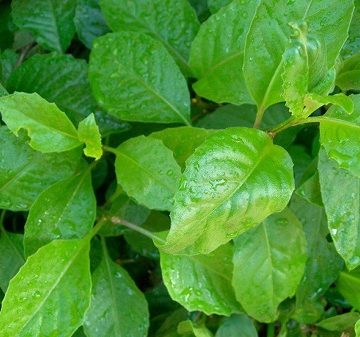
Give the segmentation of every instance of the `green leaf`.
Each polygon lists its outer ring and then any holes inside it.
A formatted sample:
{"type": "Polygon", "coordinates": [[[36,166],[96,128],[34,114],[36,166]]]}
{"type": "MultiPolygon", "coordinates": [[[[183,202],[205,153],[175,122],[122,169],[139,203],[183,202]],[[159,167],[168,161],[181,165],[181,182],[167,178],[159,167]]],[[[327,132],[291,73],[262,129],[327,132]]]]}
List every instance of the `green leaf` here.
{"type": "Polygon", "coordinates": [[[180,322],[178,326],[177,331],[181,336],[187,337],[191,336],[200,337],[213,337],[211,331],[207,329],[204,322],[200,323],[194,323],[194,322],[190,320],[185,320],[187,321],[180,322]]]}
{"type": "Polygon", "coordinates": [[[0,230],[0,287],[4,293],[6,292],[9,282],[18,271],[25,261],[24,257],[22,240],[24,235],[7,232],[1,225],[0,230]]]}
{"type": "Polygon", "coordinates": [[[335,160],[340,166],[340,167],[350,171],[354,175],[360,178],[360,99],[360,95],[350,96],[354,104],[354,110],[352,114],[348,114],[341,108],[333,106],[327,112],[322,118],[323,118],[320,124],[320,143],[322,144],[330,158],[335,160]]]}
{"type": "Polygon", "coordinates": [[[28,144],[36,150],[44,153],[59,152],[67,151],[77,147],[81,144],[78,138],[76,130],[71,122],[63,112],[53,103],[48,102],[36,93],[30,94],[17,92],[10,95],[0,97],[0,111],[3,120],[11,131],[17,136],[20,129],[26,129],[31,140],[28,144]]]}
{"type": "Polygon", "coordinates": [[[136,286],[134,282],[125,270],[111,260],[107,253],[104,241],[103,242],[103,254],[101,262],[93,274],[92,279],[93,286],[91,306],[86,315],[84,323],[84,331],[88,337],[146,337],[149,324],[149,316],[146,299],[142,293],[136,286]]]}
{"type": "Polygon", "coordinates": [[[47,49],[59,52],[65,52],[69,46],[75,33],[75,27],[73,21],[75,10],[76,0],[67,0],[63,1],[51,0],[46,1],[40,0],[27,1],[21,0],[14,0],[12,3],[12,17],[15,24],[17,26],[21,29],[31,32],[35,39],[39,44],[47,49]]]}
{"type": "Polygon", "coordinates": [[[91,229],[95,220],[96,212],[96,201],[91,181],[91,176],[88,168],[84,167],[82,171],[75,176],[59,182],[53,185],[40,194],[30,209],[28,217],[25,226],[24,242],[26,255],[31,255],[42,246],[56,239],[72,239],[84,237],[91,229]]]}
{"type": "Polygon", "coordinates": [[[360,1],[358,0],[354,0],[355,8],[351,22],[349,30],[348,38],[343,48],[342,53],[345,57],[347,57],[359,52],[360,50],[360,33],[359,35],[360,27],[360,1]]]}
{"type": "Polygon", "coordinates": [[[88,66],[84,60],[76,59],[69,55],[60,55],[53,53],[49,54],[37,54],[31,57],[17,68],[6,83],[10,92],[17,91],[28,92],[30,93],[35,92],[48,101],[56,104],[61,110],[65,112],[74,123],[76,125],[84,118],[96,109],[96,102],[92,96],[88,78],[88,66]]]}
{"type": "Polygon", "coordinates": [[[318,172],[317,172],[312,175],[312,176],[299,186],[297,190],[296,191],[297,194],[309,202],[314,204],[316,205],[323,206],[320,188],[319,177],[318,172]]]}
{"type": "Polygon", "coordinates": [[[177,327],[179,323],[189,318],[188,312],[184,309],[178,309],[167,316],[162,324],[155,334],[155,337],[177,337],[181,336],[177,333],[177,327]]]}
{"type": "Polygon", "coordinates": [[[209,11],[207,2],[209,2],[206,0],[189,0],[189,2],[196,12],[200,22],[202,22],[206,20],[210,14],[209,11]]]}
{"type": "Polygon", "coordinates": [[[127,140],[116,149],[116,160],[115,165],[117,180],[127,194],[132,197],[139,203],[151,209],[166,210],[171,210],[173,203],[173,198],[180,181],[181,173],[180,167],[176,162],[171,151],[158,139],[142,136],[127,140]]]}
{"type": "Polygon", "coordinates": [[[175,203],[171,214],[172,226],[168,236],[165,249],[169,253],[179,253],[188,248],[187,253],[196,254],[204,254],[208,253],[261,222],[272,213],[281,211],[287,204],[294,188],[294,183],[291,158],[283,148],[273,145],[271,138],[265,133],[259,130],[243,128],[230,128],[216,133],[203,142],[187,161],[181,184],[175,196],[175,203]]]}
{"type": "Polygon", "coordinates": [[[353,312],[349,312],[347,313],[328,318],[323,320],[318,323],[317,322],[317,326],[326,330],[331,331],[343,331],[349,328],[352,328],[355,324],[360,318],[360,317],[359,313],[353,312]]]}
{"type": "Polygon", "coordinates": [[[202,144],[208,136],[212,135],[212,131],[199,128],[190,127],[184,126],[186,127],[167,128],[157,132],[151,134],[150,137],[158,139],[162,141],[166,147],[168,147],[173,153],[175,159],[182,169],[186,168],[185,167],[185,162],[190,155],[192,155],[196,148],[202,144]]]}
{"type": "Polygon", "coordinates": [[[262,322],[271,322],[277,319],[278,313],[278,305],[285,299],[294,295],[303,275],[306,259],[306,243],[302,225],[292,212],[286,210],[281,213],[272,215],[257,227],[243,234],[234,241],[234,268],[233,285],[237,299],[249,315],[262,322]]]}
{"type": "Polygon", "coordinates": [[[81,154],[79,149],[62,153],[43,154],[33,150],[27,145],[22,137],[16,138],[4,125],[0,130],[0,208],[16,211],[21,211],[28,210],[40,193],[56,182],[69,177],[76,172],[81,154]]]}
{"type": "Polygon", "coordinates": [[[94,158],[97,160],[100,159],[103,153],[101,140],[101,136],[98,125],[97,125],[94,114],[91,114],[79,123],[78,130],[78,136],[79,140],[85,144],[84,152],[86,156],[94,158]]]}
{"type": "Polygon", "coordinates": [[[5,84],[12,73],[13,72],[19,57],[17,53],[10,49],[5,49],[0,55],[0,80],[5,86],[5,84]]]}
{"type": "Polygon", "coordinates": [[[174,58],[182,70],[187,74],[191,72],[187,63],[191,44],[199,28],[199,23],[195,12],[187,0],[179,0],[175,1],[169,0],[144,0],[133,2],[110,0],[101,0],[100,4],[107,22],[113,31],[128,31],[146,33],[163,44],[174,58]]]}
{"type": "Polygon", "coordinates": [[[100,105],[104,107],[110,114],[125,120],[134,121],[164,123],[182,123],[189,124],[190,108],[189,94],[186,82],[173,60],[161,43],[145,35],[136,33],[127,32],[125,33],[112,33],[96,39],[90,57],[90,80],[94,94],[100,105]]]}
{"type": "Polygon", "coordinates": [[[109,31],[99,5],[99,0],[77,0],[77,2],[74,21],[79,39],[82,41],[87,48],[91,49],[94,39],[99,36],[103,35],[109,31]]]}
{"type": "Polygon", "coordinates": [[[336,84],[342,91],[353,90],[360,90],[360,53],[358,53],[347,59],[342,63],[339,71],[336,78],[336,84]]]}
{"type": "Polygon", "coordinates": [[[233,0],[208,0],[208,5],[211,12],[214,13],[218,12],[221,8],[229,4],[233,0]]]}
{"type": "Polygon", "coordinates": [[[360,218],[359,220],[360,208],[359,202],[360,194],[360,178],[355,177],[349,172],[339,167],[336,162],[328,158],[323,150],[319,154],[319,171],[321,191],[323,201],[328,220],[329,230],[337,250],[344,260],[347,266],[350,270],[355,268],[360,265],[360,218]],[[339,190],[347,192],[345,193],[339,193],[339,190]]]}
{"type": "Polygon", "coordinates": [[[251,1],[235,0],[228,6],[222,9],[216,14],[210,17],[201,27],[192,45],[190,60],[190,65],[194,73],[198,80],[194,85],[194,89],[198,95],[219,103],[226,102],[238,105],[246,103],[252,103],[253,100],[247,91],[242,70],[246,35],[250,25],[253,14],[258,4],[258,1],[251,1]],[[241,13],[241,19],[239,19],[239,13],[241,13]]]}
{"type": "Polygon", "coordinates": [[[0,84],[0,97],[7,95],[8,95],[8,93],[6,89],[5,89],[1,83],[0,84]]]}
{"type": "Polygon", "coordinates": [[[233,265],[231,260],[233,251],[231,245],[226,245],[219,248],[215,251],[207,255],[187,256],[179,256],[167,254],[160,250],[160,259],[163,281],[169,292],[172,299],[178,302],[189,311],[202,311],[208,315],[215,314],[224,315],[228,316],[233,313],[241,311],[241,307],[236,301],[231,285],[231,280],[233,265]]]}
{"type": "Polygon", "coordinates": [[[215,337],[257,337],[258,335],[254,324],[250,318],[244,314],[240,314],[238,315],[234,315],[230,317],[225,319],[217,331],[215,337]]]}
{"type": "Polygon", "coordinates": [[[307,117],[323,104],[328,104],[323,100],[335,100],[335,104],[339,101],[332,97],[322,97],[329,94],[334,88],[335,72],[333,68],[328,71],[325,47],[318,39],[313,38],[312,34],[308,34],[308,28],[306,23],[298,24],[292,23],[293,34],[290,45],[285,51],[282,57],[282,61],[284,65],[284,70],[282,74],[283,86],[283,96],[287,106],[295,117],[307,117]],[[316,102],[313,102],[312,95],[319,98],[316,102]]]}
{"type": "Polygon", "coordinates": [[[337,281],[336,285],[338,290],[341,294],[356,310],[360,310],[360,297],[359,293],[360,283],[360,269],[355,270],[350,272],[346,271],[341,272],[337,281]]]}
{"type": "Polygon", "coordinates": [[[10,3],[0,3],[0,50],[3,49],[10,47],[13,42],[13,35],[11,31],[10,31],[12,23],[11,16],[11,10],[10,3]]]}
{"type": "Polygon", "coordinates": [[[2,309],[0,315],[0,330],[4,337],[47,336],[70,337],[82,323],[83,316],[90,304],[91,281],[89,259],[89,239],[83,240],[55,241],[39,249],[37,253],[28,258],[26,262],[17,275],[12,279],[2,304],[2,309]]]}
{"type": "Polygon", "coordinates": [[[300,322],[308,324],[313,324],[319,319],[317,313],[313,314],[309,307],[316,306],[318,302],[330,286],[337,278],[343,266],[343,261],[336,251],[334,245],[327,240],[328,232],[326,215],[323,208],[310,203],[298,197],[296,197],[291,200],[290,208],[295,214],[303,225],[307,243],[307,258],[304,275],[296,291],[296,317],[300,322]]]}
{"type": "Polygon", "coordinates": [[[256,12],[252,19],[252,23],[247,35],[244,59],[244,75],[247,87],[261,112],[269,106],[278,102],[282,101],[282,76],[284,65],[283,53],[289,45],[289,38],[291,34],[291,29],[288,23],[292,22],[299,23],[306,22],[314,38],[324,42],[325,46],[328,69],[332,68],[341,48],[346,40],[349,24],[353,10],[353,0],[339,1],[325,1],[321,0],[309,1],[302,0],[284,3],[273,0],[262,0],[256,12]]]}

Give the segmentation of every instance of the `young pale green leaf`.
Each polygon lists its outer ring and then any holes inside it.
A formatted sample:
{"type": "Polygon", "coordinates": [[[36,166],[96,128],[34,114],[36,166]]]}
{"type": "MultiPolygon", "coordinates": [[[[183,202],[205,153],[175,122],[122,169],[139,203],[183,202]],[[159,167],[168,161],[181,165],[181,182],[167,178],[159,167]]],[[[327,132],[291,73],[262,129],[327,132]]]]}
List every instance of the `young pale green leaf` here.
{"type": "Polygon", "coordinates": [[[151,209],[166,210],[172,209],[174,195],[179,185],[181,174],[181,170],[174,158],[172,153],[160,140],[144,136],[140,136],[128,140],[120,145],[116,150],[116,158],[115,165],[117,180],[127,194],[132,197],[139,203],[151,209]]]}
{"type": "Polygon", "coordinates": [[[190,320],[185,320],[187,321],[183,321],[178,324],[177,331],[181,336],[185,336],[185,337],[189,336],[202,337],[213,337],[213,335],[210,330],[206,327],[204,322],[198,323],[194,323],[194,322],[190,320]]]}
{"type": "Polygon", "coordinates": [[[208,5],[211,12],[214,13],[218,12],[221,8],[229,4],[233,0],[208,0],[208,5]]]}
{"type": "Polygon", "coordinates": [[[213,131],[200,128],[189,127],[185,126],[186,127],[167,128],[157,132],[151,134],[150,137],[158,139],[162,141],[166,147],[168,147],[173,153],[175,159],[182,169],[186,168],[185,167],[185,160],[192,155],[196,148],[200,146],[205,140],[205,139],[211,135],[213,131]]]}
{"type": "Polygon", "coordinates": [[[107,22],[113,31],[130,31],[144,33],[161,42],[167,49],[176,61],[185,74],[189,75],[191,72],[187,63],[191,44],[199,28],[199,23],[195,12],[187,0],[142,0],[133,2],[112,0],[101,0],[100,4],[107,22]]]}
{"type": "Polygon", "coordinates": [[[294,30],[290,45],[285,51],[282,57],[283,67],[282,79],[283,81],[283,97],[287,105],[294,116],[298,118],[306,118],[323,104],[330,102],[322,102],[327,99],[336,101],[334,97],[322,97],[329,94],[334,88],[335,72],[333,68],[328,70],[327,65],[327,61],[324,43],[321,42],[308,33],[308,28],[306,23],[298,24],[292,23],[290,27],[294,30]],[[311,99],[312,93],[321,99],[314,103],[311,99]]]}
{"type": "Polygon", "coordinates": [[[347,313],[331,317],[323,320],[316,324],[319,327],[326,330],[331,331],[343,331],[347,329],[352,328],[355,324],[360,318],[360,317],[359,313],[353,312],[349,312],[347,313]]]}
{"type": "Polygon", "coordinates": [[[278,313],[278,305],[285,299],[294,295],[303,275],[306,259],[306,242],[304,232],[301,223],[291,211],[286,210],[281,213],[272,215],[257,227],[248,231],[235,240],[233,261],[234,265],[233,285],[237,299],[249,315],[262,322],[271,322],[277,319],[278,313]]]}
{"type": "Polygon", "coordinates": [[[355,270],[350,272],[346,271],[341,272],[337,281],[336,284],[338,290],[341,294],[356,310],[360,310],[360,297],[359,293],[360,281],[360,269],[355,270]]]}
{"type": "Polygon", "coordinates": [[[0,230],[0,288],[5,294],[9,283],[9,282],[14,276],[25,262],[23,248],[23,235],[7,232],[1,225],[0,230]]]}
{"type": "Polygon", "coordinates": [[[100,105],[104,107],[110,114],[122,119],[132,121],[167,123],[182,123],[189,124],[190,110],[190,103],[189,94],[186,82],[176,64],[161,43],[143,34],[128,32],[122,33],[112,33],[96,39],[90,57],[90,64],[89,75],[93,92],[100,105]]]}
{"type": "Polygon", "coordinates": [[[244,314],[237,314],[239,315],[234,315],[224,320],[217,331],[215,337],[257,337],[258,335],[257,331],[252,320],[248,316],[244,314]]]}
{"type": "Polygon", "coordinates": [[[30,94],[17,92],[10,95],[0,97],[0,111],[3,120],[11,131],[18,137],[19,130],[25,129],[30,137],[29,145],[36,150],[44,153],[59,152],[67,151],[77,147],[81,144],[78,138],[76,130],[71,122],[63,112],[53,103],[48,102],[36,93],[30,94]]]}
{"type": "Polygon", "coordinates": [[[208,315],[213,314],[225,315],[228,316],[233,313],[241,311],[241,306],[236,302],[234,293],[231,286],[232,268],[233,270],[232,257],[233,252],[232,246],[229,244],[221,247],[208,255],[184,256],[171,255],[160,251],[160,260],[163,280],[173,300],[177,301],[189,311],[202,311],[208,315]]]}
{"type": "Polygon", "coordinates": [[[26,255],[31,255],[44,245],[56,239],[72,239],[84,237],[91,229],[95,220],[96,212],[96,201],[91,181],[91,176],[88,168],[84,167],[82,171],[75,176],[59,182],[42,192],[31,207],[25,226],[24,242],[26,255]]]}
{"type": "Polygon", "coordinates": [[[76,0],[67,0],[63,1],[53,0],[49,0],[45,1],[41,0],[26,1],[22,0],[14,0],[12,3],[12,17],[15,24],[17,26],[21,29],[32,33],[38,43],[48,49],[57,51],[58,52],[65,52],[69,46],[75,33],[75,27],[73,21],[75,10],[76,0]]]}
{"type": "Polygon", "coordinates": [[[327,238],[328,232],[326,215],[323,208],[310,203],[299,197],[294,197],[290,204],[290,208],[295,214],[303,225],[307,243],[307,258],[304,275],[296,291],[296,316],[299,321],[308,324],[313,324],[320,318],[317,313],[309,309],[311,305],[316,306],[317,301],[321,298],[330,286],[337,278],[343,266],[343,261],[336,251],[333,243],[328,242],[327,238]]]}
{"type": "MultiPolygon", "coordinates": [[[[347,59],[345,59],[341,66],[336,78],[336,84],[342,91],[353,90],[360,90],[360,53],[358,53],[347,59]]],[[[360,47],[359,50],[360,52],[360,47]]]]}
{"type": "Polygon", "coordinates": [[[356,337],[360,337],[360,321],[359,319],[355,325],[355,329],[356,337]]]}
{"type": "Polygon", "coordinates": [[[77,149],[59,154],[57,153],[43,154],[33,150],[27,145],[22,137],[17,138],[3,125],[0,130],[0,208],[16,211],[21,211],[28,210],[40,193],[53,184],[60,180],[65,179],[71,176],[76,172],[81,154],[80,149],[77,149]]]}
{"type": "Polygon", "coordinates": [[[320,143],[322,144],[330,158],[335,160],[341,167],[349,171],[354,175],[360,178],[360,95],[354,95],[349,97],[352,99],[354,106],[354,110],[352,114],[348,114],[341,108],[335,106],[331,107],[323,117],[323,119],[320,124],[320,143]]]}
{"type": "Polygon", "coordinates": [[[251,26],[247,35],[244,58],[244,75],[247,86],[260,111],[275,103],[282,101],[282,75],[284,67],[284,60],[282,56],[289,44],[288,40],[291,34],[290,22],[306,22],[314,38],[324,41],[327,61],[327,69],[332,68],[339,53],[346,39],[353,10],[353,1],[331,0],[316,0],[312,1],[304,0],[289,2],[270,0],[262,0],[252,20],[251,26]]]}
{"type": "Polygon", "coordinates": [[[328,220],[329,230],[337,250],[344,260],[347,266],[350,270],[355,268],[360,265],[360,208],[359,202],[360,194],[360,178],[354,176],[349,172],[339,167],[335,161],[328,158],[324,150],[319,152],[319,172],[321,191],[323,202],[328,220]],[[347,192],[345,194],[339,193],[340,189],[347,192]]]}
{"type": "Polygon", "coordinates": [[[36,54],[28,59],[13,72],[6,84],[10,92],[17,91],[32,93],[35,92],[48,101],[56,104],[60,109],[66,113],[76,126],[83,119],[96,109],[96,102],[92,96],[88,78],[88,68],[87,64],[84,60],[76,59],[69,55],[61,55],[53,53],[49,54],[36,54]]]}
{"type": "Polygon", "coordinates": [[[228,6],[222,9],[217,13],[209,18],[201,27],[192,45],[190,60],[190,65],[194,73],[198,80],[194,85],[194,89],[198,95],[219,103],[226,102],[238,105],[246,103],[252,103],[252,99],[247,91],[242,70],[246,35],[250,25],[253,16],[259,1],[251,1],[235,0],[228,6]]]}
{"type": "Polygon", "coordinates": [[[231,128],[218,132],[211,136],[200,145],[188,160],[181,184],[175,196],[175,203],[171,214],[172,224],[164,249],[169,253],[177,253],[184,252],[187,248],[187,253],[196,254],[204,254],[208,253],[261,222],[272,213],[281,211],[287,205],[294,188],[294,183],[291,159],[287,152],[282,148],[273,144],[271,138],[265,133],[259,130],[244,128],[231,128]]]}
{"type": "Polygon", "coordinates": [[[84,315],[90,304],[91,282],[89,259],[89,239],[83,240],[55,241],[39,249],[37,253],[29,257],[17,275],[12,279],[2,304],[0,315],[0,330],[3,337],[53,336],[62,337],[70,337],[82,323],[84,315]]]}
{"type": "Polygon", "coordinates": [[[76,7],[74,21],[79,39],[82,41],[87,48],[91,49],[93,42],[95,38],[105,34],[109,31],[99,5],[99,0],[78,0],[76,7]]]}
{"type": "Polygon", "coordinates": [[[97,160],[100,159],[103,153],[102,147],[101,136],[98,125],[97,125],[94,114],[91,114],[79,123],[78,130],[78,136],[79,140],[85,144],[84,152],[86,156],[94,158],[97,160]]]}
{"type": "Polygon", "coordinates": [[[87,337],[146,337],[149,324],[149,314],[145,297],[125,270],[110,259],[103,241],[103,256],[100,264],[94,272],[92,278],[93,287],[92,292],[92,300],[90,308],[86,314],[84,324],[84,330],[87,337]]]}

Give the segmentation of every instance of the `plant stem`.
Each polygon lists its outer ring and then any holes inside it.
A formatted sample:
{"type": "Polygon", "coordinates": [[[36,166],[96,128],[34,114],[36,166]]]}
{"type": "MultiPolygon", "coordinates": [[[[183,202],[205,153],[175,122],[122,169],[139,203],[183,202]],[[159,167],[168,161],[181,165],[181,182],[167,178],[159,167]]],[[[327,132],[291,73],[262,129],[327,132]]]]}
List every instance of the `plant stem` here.
{"type": "Polygon", "coordinates": [[[267,325],[267,337],[274,337],[274,333],[275,331],[274,327],[274,323],[271,323],[267,325]]]}
{"type": "Polygon", "coordinates": [[[154,241],[161,242],[159,243],[165,244],[165,241],[161,238],[155,234],[135,224],[129,222],[125,220],[119,218],[115,216],[114,216],[110,218],[110,220],[112,223],[122,225],[143,235],[153,240],[154,241]]]}
{"type": "Polygon", "coordinates": [[[255,128],[259,128],[263,118],[265,110],[263,106],[260,106],[257,111],[256,116],[256,117],[253,127],[255,128]]]}
{"type": "Polygon", "coordinates": [[[322,116],[318,116],[316,117],[312,117],[306,118],[296,119],[293,117],[291,117],[287,120],[285,122],[281,123],[270,130],[268,131],[274,134],[276,134],[285,130],[291,127],[299,125],[313,123],[317,123],[325,120],[326,119],[322,116]]]}
{"type": "Polygon", "coordinates": [[[103,150],[114,154],[116,155],[117,154],[117,150],[114,148],[109,146],[105,146],[104,144],[103,149],[103,150]]]}

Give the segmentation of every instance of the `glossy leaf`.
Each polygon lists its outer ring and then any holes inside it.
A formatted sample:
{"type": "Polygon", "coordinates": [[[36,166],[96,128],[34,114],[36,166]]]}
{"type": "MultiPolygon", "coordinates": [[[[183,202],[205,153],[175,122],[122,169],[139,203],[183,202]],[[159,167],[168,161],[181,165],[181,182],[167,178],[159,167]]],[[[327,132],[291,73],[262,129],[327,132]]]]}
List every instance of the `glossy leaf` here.
{"type": "Polygon", "coordinates": [[[53,185],[40,194],[30,209],[29,215],[25,225],[25,231],[24,242],[26,254],[31,255],[42,246],[56,239],[72,239],[84,237],[91,229],[95,220],[96,210],[96,200],[92,186],[90,172],[85,166],[84,169],[75,176],[59,182],[53,185]]]}
{"type": "Polygon", "coordinates": [[[290,209],[294,212],[303,225],[305,233],[307,245],[307,258],[304,275],[296,291],[296,315],[297,319],[305,323],[315,323],[319,318],[316,312],[310,311],[311,306],[315,306],[330,286],[337,278],[343,266],[343,261],[336,251],[333,243],[329,242],[326,238],[329,232],[327,226],[327,219],[323,208],[312,204],[299,197],[294,197],[290,205],[290,209]]]}
{"type": "Polygon", "coordinates": [[[232,313],[241,311],[241,307],[236,301],[231,285],[231,278],[233,266],[231,261],[232,255],[232,248],[229,244],[219,248],[210,254],[206,255],[188,256],[180,256],[167,254],[160,251],[160,260],[163,280],[172,298],[183,306],[189,311],[202,311],[208,315],[213,314],[225,315],[227,316],[232,313]]]}
{"type": "Polygon", "coordinates": [[[266,134],[258,130],[243,128],[230,128],[216,133],[199,146],[194,153],[187,161],[181,184],[175,196],[175,203],[171,214],[172,226],[168,236],[165,248],[167,252],[176,253],[187,251],[193,254],[206,254],[258,224],[271,214],[282,210],[288,202],[294,188],[294,184],[291,159],[285,150],[273,144],[271,138],[266,134]]]}
{"type": "Polygon", "coordinates": [[[244,75],[247,86],[260,111],[265,110],[268,106],[281,101],[282,85],[281,77],[284,66],[283,54],[288,45],[288,40],[291,34],[290,22],[306,22],[314,38],[324,41],[326,52],[328,70],[332,67],[347,37],[347,33],[353,10],[353,4],[352,0],[342,1],[325,1],[321,0],[311,1],[303,0],[284,3],[273,0],[263,0],[258,7],[256,13],[253,17],[251,26],[248,32],[245,48],[244,65],[244,75]],[[333,26],[337,26],[334,32],[333,26]]]}
{"type": "Polygon", "coordinates": [[[94,39],[108,32],[109,30],[106,23],[100,8],[99,0],[78,0],[76,7],[74,21],[79,39],[84,43],[87,48],[91,49],[94,39]]]}
{"type": "Polygon", "coordinates": [[[347,59],[342,63],[339,71],[336,78],[336,84],[342,91],[353,90],[360,90],[360,53],[358,53],[347,59]]]}
{"type": "Polygon", "coordinates": [[[182,169],[186,168],[185,167],[185,162],[190,155],[192,155],[196,148],[202,144],[208,136],[209,137],[212,133],[212,131],[199,128],[189,127],[184,127],[172,128],[168,128],[151,134],[150,137],[152,137],[161,140],[167,148],[168,148],[172,151],[175,159],[182,169]]]}
{"type": "Polygon", "coordinates": [[[338,279],[336,284],[338,290],[345,299],[358,311],[360,307],[360,298],[359,294],[360,280],[360,269],[355,270],[350,272],[346,271],[341,272],[338,279]]]}
{"type": "Polygon", "coordinates": [[[343,314],[339,315],[325,319],[318,323],[317,322],[317,326],[329,331],[343,331],[349,328],[352,328],[360,317],[359,313],[353,312],[343,314]]]}
{"type": "Polygon", "coordinates": [[[247,91],[242,71],[246,34],[250,26],[252,17],[258,4],[258,1],[251,1],[235,0],[228,6],[222,9],[217,13],[209,18],[201,27],[192,45],[190,60],[190,65],[194,73],[198,80],[194,85],[194,89],[198,95],[219,103],[226,102],[238,105],[249,103],[253,101],[247,91]],[[239,19],[239,13],[241,13],[241,19],[239,19]]]}
{"type": "Polygon", "coordinates": [[[353,15],[350,26],[348,39],[345,44],[342,51],[342,56],[343,54],[346,58],[360,51],[360,37],[359,33],[360,29],[360,1],[358,0],[354,0],[355,9],[353,15]]]}
{"type": "Polygon", "coordinates": [[[46,336],[55,335],[59,337],[70,337],[82,323],[84,313],[89,308],[91,285],[89,259],[89,239],[84,240],[54,241],[43,247],[35,254],[31,256],[10,283],[8,290],[3,301],[0,316],[0,329],[4,337],[46,336]]]}
{"type": "Polygon", "coordinates": [[[19,91],[32,93],[35,92],[48,101],[56,104],[60,109],[66,113],[76,126],[85,117],[95,110],[96,106],[96,102],[92,96],[88,78],[88,66],[84,60],[76,59],[69,55],[60,55],[52,53],[50,54],[38,54],[29,58],[14,71],[7,83],[10,92],[19,91]]]}
{"type": "Polygon", "coordinates": [[[356,176],[360,178],[360,108],[360,95],[353,95],[355,96],[350,96],[354,104],[354,110],[352,114],[348,114],[342,109],[334,106],[328,110],[320,124],[320,143],[322,144],[330,158],[335,160],[341,167],[349,171],[356,176]]]}
{"type": "Polygon", "coordinates": [[[359,219],[360,209],[359,201],[360,195],[360,178],[355,177],[349,172],[339,167],[336,162],[328,158],[325,151],[320,151],[319,158],[319,172],[322,197],[328,220],[329,229],[336,248],[339,253],[345,261],[348,269],[353,269],[360,265],[360,217],[359,219]],[[346,194],[339,194],[339,189],[346,191],[346,194]]]}
{"type": "Polygon", "coordinates": [[[230,0],[208,0],[208,4],[209,8],[212,13],[216,13],[218,11],[223,7],[227,5],[232,1],[230,0]]]}
{"type": "Polygon", "coordinates": [[[134,2],[130,2],[113,0],[101,0],[100,3],[107,22],[113,31],[128,31],[146,33],[163,44],[174,58],[182,70],[187,74],[191,72],[187,63],[191,44],[199,28],[199,23],[195,12],[187,0],[179,0],[175,1],[169,0],[142,0],[134,2]]]}
{"type": "Polygon", "coordinates": [[[303,275],[306,259],[306,244],[304,232],[301,224],[291,211],[286,210],[281,213],[272,215],[257,227],[243,234],[234,241],[234,268],[233,285],[236,297],[248,314],[262,322],[271,322],[277,319],[278,313],[278,305],[285,299],[294,295],[303,275]]]}
{"type": "Polygon", "coordinates": [[[84,152],[86,156],[94,158],[97,160],[101,157],[103,153],[101,140],[101,136],[98,125],[97,125],[94,114],[91,114],[79,123],[78,130],[78,136],[79,140],[85,144],[84,152]]]}
{"type": "Polygon", "coordinates": [[[144,296],[136,286],[134,282],[125,270],[111,260],[106,251],[106,247],[103,247],[103,254],[101,262],[93,274],[92,279],[93,286],[92,295],[92,302],[89,310],[86,314],[84,325],[85,334],[89,337],[146,337],[149,324],[149,315],[146,300],[144,296]]]}
{"type": "Polygon", "coordinates": [[[24,256],[22,239],[23,241],[23,235],[7,232],[1,225],[0,230],[0,287],[5,294],[9,283],[9,281],[13,278],[25,261],[24,256]]]}
{"type": "Polygon", "coordinates": [[[121,144],[116,150],[116,160],[115,165],[117,180],[129,196],[134,198],[139,203],[151,209],[170,210],[173,204],[173,198],[180,181],[181,173],[180,167],[175,160],[172,153],[160,140],[148,137],[141,136],[131,139],[121,144]]]}
{"type": "Polygon", "coordinates": [[[46,1],[40,0],[34,0],[30,2],[25,0],[14,0],[12,3],[12,15],[14,22],[20,29],[28,31],[32,33],[38,43],[48,49],[57,51],[58,52],[65,52],[69,46],[75,33],[75,27],[73,21],[76,3],[76,0],[64,0],[66,1],[50,0],[46,1]]]}
{"type": "Polygon", "coordinates": [[[234,315],[224,320],[217,331],[215,337],[257,337],[258,335],[254,324],[250,318],[244,314],[240,314],[238,315],[234,315]]]}
{"type": "Polygon", "coordinates": [[[124,33],[113,33],[96,39],[90,57],[90,79],[94,95],[100,104],[111,114],[122,119],[132,121],[167,123],[182,123],[189,124],[190,109],[189,95],[186,82],[173,60],[161,43],[145,35],[136,33],[128,32],[124,33]]]}
{"type": "Polygon", "coordinates": [[[69,177],[75,173],[79,163],[80,153],[79,149],[63,153],[42,154],[31,149],[25,142],[23,137],[16,138],[4,125],[0,130],[0,208],[16,211],[28,210],[40,193],[58,181],[69,177]]]}
{"type": "Polygon", "coordinates": [[[36,93],[30,94],[17,92],[10,95],[0,97],[0,111],[2,118],[5,122],[10,130],[17,136],[21,129],[25,129],[31,139],[29,145],[38,151],[45,153],[67,151],[77,147],[81,144],[78,138],[76,130],[71,122],[63,112],[53,103],[48,102],[36,93]]]}

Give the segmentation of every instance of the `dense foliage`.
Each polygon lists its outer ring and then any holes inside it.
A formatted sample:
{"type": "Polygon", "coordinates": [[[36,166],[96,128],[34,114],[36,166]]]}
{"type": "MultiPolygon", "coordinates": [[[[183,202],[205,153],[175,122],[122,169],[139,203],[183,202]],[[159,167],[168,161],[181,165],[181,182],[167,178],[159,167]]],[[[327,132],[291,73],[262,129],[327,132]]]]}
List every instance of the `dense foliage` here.
{"type": "Polygon", "coordinates": [[[0,297],[0,337],[249,337],[360,336],[360,273],[360,69],[360,0],[343,0],[137,0],[1,0],[0,5],[0,297]]]}

